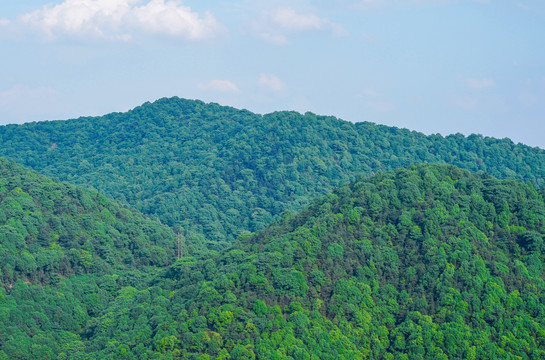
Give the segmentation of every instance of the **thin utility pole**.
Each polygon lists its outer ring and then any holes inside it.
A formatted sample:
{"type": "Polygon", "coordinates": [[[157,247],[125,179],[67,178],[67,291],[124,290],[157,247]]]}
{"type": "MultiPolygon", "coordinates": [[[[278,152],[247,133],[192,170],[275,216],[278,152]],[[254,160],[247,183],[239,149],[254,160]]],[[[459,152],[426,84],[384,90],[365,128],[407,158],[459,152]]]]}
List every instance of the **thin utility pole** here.
{"type": "Polygon", "coordinates": [[[182,233],[180,231],[177,236],[177,255],[178,259],[181,259],[183,256],[183,249],[184,237],[182,233]]]}

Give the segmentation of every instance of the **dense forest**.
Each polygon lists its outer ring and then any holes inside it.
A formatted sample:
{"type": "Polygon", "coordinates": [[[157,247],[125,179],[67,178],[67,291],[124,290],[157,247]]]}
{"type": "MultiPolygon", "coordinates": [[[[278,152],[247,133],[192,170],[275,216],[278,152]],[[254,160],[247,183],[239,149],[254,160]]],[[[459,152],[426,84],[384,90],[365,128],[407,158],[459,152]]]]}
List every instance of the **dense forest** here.
{"type": "Polygon", "coordinates": [[[118,284],[146,284],[159,269],[169,265],[175,260],[175,236],[171,229],[95,192],[51,179],[0,157],[0,359],[45,359],[62,358],[61,354],[73,352],[72,346],[78,346],[79,332],[84,325],[116,296],[118,284]]]}
{"type": "Polygon", "coordinates": [[[0,157],[0,265],[2,281],[8,287],[18,280],[24,279],[34,283],[49,283],[55,279],[81,273],[105,274],[112,271],[149,266],[164,266],[173,262],[176,247],[173,233],[171,229],[147,218],[141,214],[103,196],[96,192],[48,178],[0,157]]]}
{"type": "Polygon", "coordinates": [[[103,359],[107,358],[150,359],[539,359],[545,358],[545,289],[543,261],[545,226],[545,203],[542,190],[533,183],[513,179],[499,180],[487,174],[477,174],[449,165],[414,165],[394,171],[379,171],[372,177],[361,177],[314,201],[299,212],[284,213],[280,219],[263,230],[243,236],[221,252],[190,254],[176,260],[165,250],[169,265],[160,262],[140,264],[138,252],[120,229],[142,222],[140,235],[145,245],[165,248],[164,241],[174,242],[171,232],[116,203],[108,202],[96,193],[44,178],[9,162],[2,162],[1,205],[5,226],[14,226],[16,217],[27,230],[27,236],[3,252],[35,258],[62,242],[54,234],[66,232],[38,220],[70,214],[75,222],[74,231],[80,234],[75,254],[85,258],[83,250],[91,252],[93,261],[109,263],[101,254],[99,245],[106,224],[120,233],[109,247],[119,255],[104,272],[92,272],[81,259],[68,266],[46,267],[42,272],[60,275],[31,277],[38,269],[38,262],[28,272],[15,266],[0,295],[0,359],[103,359]],[[42,183],[58,190],[51,204],[39,190],[42,183]],[[86,226],[83,218],[87,211],[91,223],[86,226]],[[70,213],[70,204],[79,211],[70,213]]]}
{"type": "Polygon", "coordinates": [[[278,112],[261,116],[248,111],[190,100],[171,98],[147,103],[128,112],[75,120],[43,122],[0,127],[0,155],[37,170],[46,175],[93,189],[132,206],[191,236],[213,249],[221,249],[241,234],[262,229],[286,211],[300,209],[314,198],[329,192],[335,187],[355,180],[359,174],[370,175],[380,170],[390,170],[416,163],[447,163],[473,171],[483,171],[499,178],[514,177],[533,181],[539,185],[545,183],[545,150],[514,143],[507,139],[500,140],[476,135],[426,136],[420,133],[364,122],[355,124],[334,118],[310,113],[278,112]]]}
{"type": "Polygon", "coordinates": [[[199,101],[170,98],[148,103],[128,112],[97,117],[0,127],[0,155],[9,159],[0,158],[0,359],[355,359],[544,359],[545,355],[545,283],[543,263],[545,227],[545,150],[476,135],[433,136],[365,122],[354,124],[331,117],[284,112],[262,115],[199,101]]]}

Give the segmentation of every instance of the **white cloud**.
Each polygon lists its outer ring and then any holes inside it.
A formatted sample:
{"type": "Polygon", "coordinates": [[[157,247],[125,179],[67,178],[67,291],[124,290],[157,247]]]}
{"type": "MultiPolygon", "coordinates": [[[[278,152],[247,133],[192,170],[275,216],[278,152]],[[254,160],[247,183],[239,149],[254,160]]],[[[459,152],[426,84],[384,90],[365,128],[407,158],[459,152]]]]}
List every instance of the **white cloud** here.
{"type": "Polygon", "coordinates": [[[375,8],[387,5],[389,5],[391,1],[385,0],[360,0],[353,3],[356,7],[364,9],[368,9],[375,8]]]}
{"type": "Polygon", "coordinates": [[[275,34],[268,32],[264,31],[266,32],[260,32],[256,35],[260,38],[266,41],[276,45],[284,45],[288,43],[289,42],[286,36],[282,34],[275,34]]]}
{"type": "Polygon", "coordinates": [[[390,112],[396,110],[396,105],[392,102],[385,96],[375,89],[370,87],[365,87],[355,96],[359,99],[361,99],[362,103],[367,107],[378,113],[383,113],[390,112]]]}
{"type": "Polygon", "coordinates": [[[465,81],[466,85],[473,89],[478,89],[478,90],[492,87],[496,84],[493,80],[487,79],[482,79],[467,78],[465,81]]]}
{"type": "Polygon", "coordinates": [[[199,84],[198,87],[202,90],[208,90],[217,92],[228,93],[239,93],[240,91],[237,86],[233,82],[226,80],[211,80],[210,82],[204,83],[199,84]]]}
{"type": "Polygon", "coordinates": [[[190,7],[183,5],[181,1],[175,0],[66,0],[62,3],[54,6],[46,6],[39,10],[22,15],[17,22],[39,29],[50,40],[64,35],[75,36],[93,36],[101,38],[128,40],[138,32],[164,34],[194,40],[202,39],[213,36],[219,25],[213,16],[208,12],[202,15],[192,11],[190,7]]]}
{"type": "Polygon", "coordinates": [[[262,12],[261,16],[253,23],[253,29],[257,36],[272,43],[280,45],[288,43],[287,36],[291,33],[306,31],[315,31],[320,30],[325,31],[329,31],[335,36],[346,36],[348,33],[341,24],[335,23],[326,18],[319,17],[318,15],[311,13],[301,13],[292,8],[284,7],[262,12]]]}
{"type": "Polygon", "coordinates": [[[145,29],[159,33],[163,32],[172,35],[183,36],[192,39],[198,39],[211,36],[217,25],[216,21],[210,13],[206,13],[202,19],[197,13],[191,11],[190,7],[181,6],[179,2],[158,0],[150,1],[146,6],[134,8],[134,13],[138,23],[145,29]]]}
{"type": "Polygon", "coordinates": [[[370,88],[366,88],[364,89],[362,94],[367,97],[375,97],[380,96],[380,92],[379,94],[375,89],[370,88]]]}
{"type": "Polygon", "coordinates": [[[285,86],[283,82],[277,77],[275,75],[269,74],[260,74],[259,78],[258,83],[263,86],[271,89],[275,91],[281,91],[283,90],[285,86]]]}
{"type": "Polygon", "coordinates": [[[272,22],[286,29],[293,30],[304,30],[321,29],[330,22],[327,19],[321,18],[313,14],[299,14],[294,10],[290,8],[281,8],[276,10],[270,14],[270,18],[272,22]]]}
{"type": "MultiPolygon", "coordinates": [[[[351,3],[352,7],[361,10],[368,10],[388,8],[393,6],[397,7],[402,6],[409,6],[436,5],[440,5],[452,2],[452,0],[358,0],[351,3]]],[[[489,0],[472,0],[478,2],[486,2],[489,0]]]]}

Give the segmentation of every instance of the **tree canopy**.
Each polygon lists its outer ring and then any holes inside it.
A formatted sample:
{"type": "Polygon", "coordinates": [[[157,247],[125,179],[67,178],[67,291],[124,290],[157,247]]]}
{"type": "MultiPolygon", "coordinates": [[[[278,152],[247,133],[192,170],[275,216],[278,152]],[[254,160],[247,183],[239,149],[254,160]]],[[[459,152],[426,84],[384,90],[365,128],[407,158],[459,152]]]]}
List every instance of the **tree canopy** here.
{"type": "Polygon", "coordinates": [[[451,165],[419,165],[359,178],[318,199],[297,213],[285,213],[279,221],[252,235],[246,235],[221,252],[186,256],[165,267],[155,264],[156,271],[146,278],[138,269],[96,276],[83,273],[38,286],[21,280],[0,292],[0,357],[12,359],[38,358],[93,359],[105,358],[156,359],[542,359],[545,355],[545,288],[542,259],[545,231],[545,204],[542,191],[532,183],[512,179],[500,180],[486,174],[474,174],[451,165]]]}
{"type": "Polygon", "coordinates": [[[390,170],[416,163],[447,163],[476,172],[483,171],[499,178],[514,177],[540,184],[545,183],[545,151],[514,143],[507,139],[502,140],[475,135],[427,136],[417,132],[365,122],[355,124],[327,116],[320,116],[310,113],[282,112],[260,115],[244,110],[175,97],[145,104],[127,112],[63,121],[41,122],[0,127],[0,154],[50,176],[90,188],[126,203],[147,214],[157,217],[165,224],[179,227],[204,236],[210,248],[219,249],[243,233],[262,229],[286,211],[300,209],[314,198],[329,193],[334,187],[354,181],[359,174],[370,175],[380,170],[390,170]]]}

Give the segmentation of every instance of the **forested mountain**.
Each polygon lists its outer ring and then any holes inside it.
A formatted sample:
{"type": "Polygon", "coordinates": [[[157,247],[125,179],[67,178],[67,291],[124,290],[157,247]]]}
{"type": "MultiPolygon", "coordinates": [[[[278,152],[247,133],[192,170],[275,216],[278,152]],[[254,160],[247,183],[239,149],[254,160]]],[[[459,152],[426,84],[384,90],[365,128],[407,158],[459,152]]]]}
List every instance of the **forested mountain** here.
{"type": "Polygon", "coordinates": [[[106,306],[118,289],[118,284],[137,286],[141,284],[146,285],[157,269],[170,265],[174,261],[175,237],[171,229],[95,192],[51,179],[4,159],[0,158],[0,359],[54,359],[56,355],[74,352],[83,344],[79,339],[80,330],[106,306]]]}
{"type": "Polygon", "coordinates": [[[354,180],[357,175],[427,162],[449,163],[474,171],[484,171],[501,178],[512,176],[542,184],[545,180],[545,151],[502,140],[475,135],[427,136],[416,132],[364,122],[354,124],[331,117],[319,116],[310,113],[278,112],[261,116],[247,111],[185,99],[171,98],[145,104],[125,113],[114,113],[105,116],[64,121],[44,122],[0,127],[0,154],[50,176],[95,189],[114,198],[125,201],[143,212],[157,216],[163,223],[201,234],[216,245],[231,241],[242,232],[262,229],[285,210],[300,208],[316,196],[325,194],[334,187],[354,180]]]}
{"type": "Polygon", "coordinates": [[[0,267],[2,284],[8,288],[18,280],[26,280],[33,283],[48,284],[70,275],[86,273],[105,274],[115,271],[147,266],[165,266],[174,262],[175,237],[172,230],[93,191],[48,178],[12,162],[0,158],[0,267]]]}
{"type": "Polygon", "coordinates": [[[146,358],[146,348],[167,358],[235,359],[542,359],[545,355],[545,307],[543,261],[545,226],[545,201],[533,185],[513,180],[500,181],[487,175],[477,176],[455,167],[428,165],[379,174],[339,188],[333,193],[315,201],[305,210],[237,243],[218,256],[201,260],[186,258],[177,261],[152,288],[131,294],[130,298],[123,293],[109,308],[105,324],[101,319],[86,329],[89,344],[117,344],[107,349],[94,345],[88,347],[99,358],[122,353],[129,358],[146,358]]]}
{"type": "Polygon", "coordinates": [[[542,359],[545,355],[545,290],[543,262],[545,227],[545,204],[542,193],[532,184],[516,180],[498,180],[488,175],[476,175],[448,165],[421,165],[360,179],[316,200],[299,213],[288,216],[257,234],[243,237],[219,254],[200,258],[186,256],[165,269],[146,285],[119,279],[104,285],[98,281],[84,288],[87,296],[109,294],[110,302],[95,308],[88,302],[77,303],[78,321],[75,325],[30,307],[33,301],[56,299],[55,293],[79,298],[83,284],[67,280],[41,288],[18,283],[0,298],[0,323],[10,325],[11,333],[0,328],[0,357],[25,359],[30,352],[77,359],[125,358],[130,359],[500,359],[542,359]],[[14,316],[13,302],[27,299],[20,311],[33,311],[27,320],[14,316]],[[59,335],[57,345],[42,330],[47,326],[59,335]]]}

